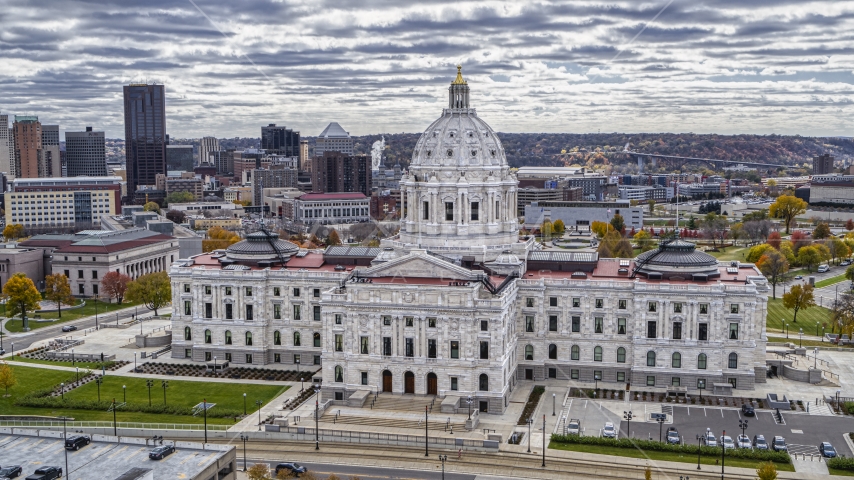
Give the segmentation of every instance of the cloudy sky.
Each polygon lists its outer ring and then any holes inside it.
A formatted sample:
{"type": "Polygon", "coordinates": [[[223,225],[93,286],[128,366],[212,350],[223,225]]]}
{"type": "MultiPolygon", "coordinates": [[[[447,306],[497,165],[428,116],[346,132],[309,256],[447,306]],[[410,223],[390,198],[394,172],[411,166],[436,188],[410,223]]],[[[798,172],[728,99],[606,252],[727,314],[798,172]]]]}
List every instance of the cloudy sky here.
{"type": "Polygon", "coordinates": [[[38,115],[43,123],[59,124],[64,132],[90,125],[112,137],[123,137],[122,84],[152,80],[167,85],[167,128],[172,137],[259,136],[261,124],[276,123],[299,129],[304,135],[317,135],[329,121],[337,121],[353,134],[421,131],[442,112],[448,85],[459,62],[472,90],[472,100],[480,115],[497,130],[511,132],[616,132],[774,133],[854,136],[854,1],[755,0],[555,1],[325,0],[53,0],[0,0],[0,113],[38,115]]]}

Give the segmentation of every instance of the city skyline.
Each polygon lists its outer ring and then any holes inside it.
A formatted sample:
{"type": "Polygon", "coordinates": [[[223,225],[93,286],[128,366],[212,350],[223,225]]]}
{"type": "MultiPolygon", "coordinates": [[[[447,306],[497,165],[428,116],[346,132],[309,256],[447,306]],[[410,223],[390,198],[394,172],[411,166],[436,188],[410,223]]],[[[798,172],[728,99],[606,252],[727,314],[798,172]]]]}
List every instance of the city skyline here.
{"type": "Polygon", "coordinates": [[[581,1],[520,4],[513,2],[430,2],[414,5],[388,0],[371,0],[352,7],[329,2],[186,2],[160,1],[132,7],[120,2],[62,2],[63,22],[31,22],[32,18],[47,18],[60,4],[46,1],[7,6],[0,86],[6,94],[0,106],[2,113],[36,115],[64,131],[79,131],[89,124],[110,138],[123,138],[122,86],[152,80],[166,85],[166,107],[171,138],[258,137],[262,126],[275,123],[315,137],[333,120],[355,135],[422,131],[443,102],[445,90],[435,86],[452,78],[459,63],[470,83],[479,85],[470,102],[501,132],[664,132],[788,134],[815,136],[850,136],[854,126],[850,113],[854,104],[854,57],[848,47],[854,20],[854,5],[843,2],[707,2],[663,1],[654,3],[581,1]]]}

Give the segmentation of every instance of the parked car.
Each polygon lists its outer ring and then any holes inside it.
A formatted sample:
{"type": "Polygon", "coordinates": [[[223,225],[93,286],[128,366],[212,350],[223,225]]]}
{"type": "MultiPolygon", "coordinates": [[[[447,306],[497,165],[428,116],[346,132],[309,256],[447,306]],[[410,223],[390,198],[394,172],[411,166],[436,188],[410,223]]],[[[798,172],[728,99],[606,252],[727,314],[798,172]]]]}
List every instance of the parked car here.
{"type": "Polygon", "coordinates": [[[736,442],[737,447],[740,448],[752,449],[752,445],[751,441],[749,437],[743,434],[737,437],[736,442]]]}
{"type": "Polygon", "coordinates": [[[840,266],[847,266],[852,264],[852,261],[850,260],[843,260],[840,264],[840,266]]]}
{"type": "Polygon", "coordinates": [[[768,450],[769,448],[767,443],[763,435],[755,435],[753,438],[753,447],[758,450],[768,450]]]}
{"type": "Polygon", "coordinates": [[[754,407],[746,404],[742,405],[741,410],[742,415],[747,416],[755,416],[755,414],[754,407]]]}
{"type": "Polygon", "coordinates": [[[154,460],[158,460],[162,459],[171,454],[175,452],[175,447],[171,445],[162,445],[153,449],[149,454],[149,458],[154,460]]]}
{"type": "Polygon", "coordinates": [[[614,424],[610,422],[606,422],[603,427],[602,436],[608,438],[616,438],[616,430],[614,424]]]}
{"type": "Polygon", "coordinates": [[[667,433],[666,438],[666,442],[670,444],[680,444],[680,435],[675,427],[669,427],[667,433]]]}
{"type": "Polygon", "coordinates": [[[5,355],[6,353],[6,351],[4,349],[0,348],[0,355],[5,355]]]}
{"type": "Polygon", "coordinates": [[[0,468],[0,478],[6,478],[10,479],[19,477],[22,473],[22,468],[18,465],[11,465],[0,468]]]}
{"type": "Polygon", "coordinates": [[[817,270],[818,273],[825,273],[829,271],[830,269],[830,267],[828,265],[824,264],[822,265],[820,265],[817,270]]]}
{"type": "Polygon", "coordinates": [[[785,442],[785,439],[781,436],[775,436],[773,439],[772,443],[772,447],[774,451],[787,451],[787,446],[785,442]]]}
{"type": "Polygon", "coordinates": [[[796,280],[800,280],[803,279],[803,276],[801,275],[797,275],[793,278],[796,280]]]}
{"type": "Polygon", "coordinates": [[[77,330],[77,327],[73,325],[67,325],[62,327],[62,331],[65,332],[69,332],[77,330]]]}
{"type": "Polygon", "coordinates": [[[75,450],[75,451],[84,446],[89,445],[91,441],[89,437],[81,435],[77,435],[67,438],[65,441],[65,446],[66,450],[75,450]]]}
{"type": "Polygon", "coordinates": [[[275,472],[277,476],[282,471],[287,471],[293,474],[299,475],[307,471],[306,467],[300,465],[296,463],[278,463],[275,468],[275,472]]]}
{"type": "Polygon", "coordinates": [[[725,449],[733,449],[735,448],[735,444],[730,436],[725,436],[725,435],[720,437],[720,441],[724,448],[725,449]]]}
{"type": "Polygon", "coordinates": [[[709,430],[708,429],[703,438],[703,441],[705,445],[711,447],[715,447],[717,446],[717,442],[715,437],[713,433],[709,430]]]}
{"type": "Polygon", "coordinates": [[[822,455],[827,458],[833,458],[837,456],[837,453],[832,445],[828,442],[822,442],[819,447],[819,450],[822,455]]]}
{"type": "Polygon", "coordinates": [[[571,419],[566,429],[566,434],[580,435],[581,431],[581,421],[578,419],[571,419]]]}
{"type": "Polygon", "coordinates": [[[52,466],[39,467],[41,468],[36,469],[34,473],[28,476],[27,476],[25,480],[52,480],[57,479],[62,477],[62,470],[60,467],[52,466]]]}

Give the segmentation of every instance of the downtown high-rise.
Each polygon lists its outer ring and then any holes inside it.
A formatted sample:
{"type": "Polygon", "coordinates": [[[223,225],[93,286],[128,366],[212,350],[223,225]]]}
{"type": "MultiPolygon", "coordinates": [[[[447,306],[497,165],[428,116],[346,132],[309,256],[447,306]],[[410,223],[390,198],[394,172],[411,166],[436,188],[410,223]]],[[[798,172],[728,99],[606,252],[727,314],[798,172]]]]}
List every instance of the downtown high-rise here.
{"type": "Polygon", "coordinates": [[[283,126],[278,126],[275,124],[270,124],[266,127],[262,127],[261,140],[261,148],[268,153],[290,157],[298,157],[300,145],[300,133],[287,128],[283,126]]]}
{"type": "Polygon", "coordinates": [[[167,140],[165,130],[165,85],[132,84],[123,87],[125,123],[125,140],[128,196],[132,197],[140,185],[156,185],[156,174],[166,174],[166,148],[167,140]]]}
{"type": "Polygon", "coordinates": [[[108,174],[106,163],[105,148],[105,132],[93,131],[92,127],[87,126],[84,132],[65,132],[67,177],[87,176],[91,177],[104,176],[108,174]]]}

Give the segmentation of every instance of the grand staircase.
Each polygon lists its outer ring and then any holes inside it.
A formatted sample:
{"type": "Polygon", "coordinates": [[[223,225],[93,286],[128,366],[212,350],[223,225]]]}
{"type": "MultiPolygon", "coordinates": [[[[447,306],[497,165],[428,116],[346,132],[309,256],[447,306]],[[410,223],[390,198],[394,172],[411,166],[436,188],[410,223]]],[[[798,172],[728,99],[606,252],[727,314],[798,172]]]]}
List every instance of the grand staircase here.
{"type": "Polygon", "coordinates": [[[376,397],[376,401],[373,401],[373,397],[369,398],[365,405],[366,408],[370,408],[372,403],[375,410],[390,410],[414,412],[423,414],[425,406],[429,407],[432,406],[438,414],[439,409],[438,405],[442,402],[435,396],[418,396],[409,394],[401,395],[395,395],[388,393],[381,393],[376,397]]]}
{"type": "MultiPolygon", "coordinates": [[[[423,419],[417,420],[413,418],[376,417],[372,416],[358,416],[345,413],[335,416],[333,410],[321,417],[321,422],[338,424],[355,425],[375,427],[381,427],[385,429],[408,429],[423,432],[425,427],[423,419]]],[[[452,422],[448,423],[448,416],[439,416],[437,415],[429,420],[429,430],[433,432],[441,432],[448,431],[452,428],[457,431],[465,431],[465,422],[452,422]]]]}

